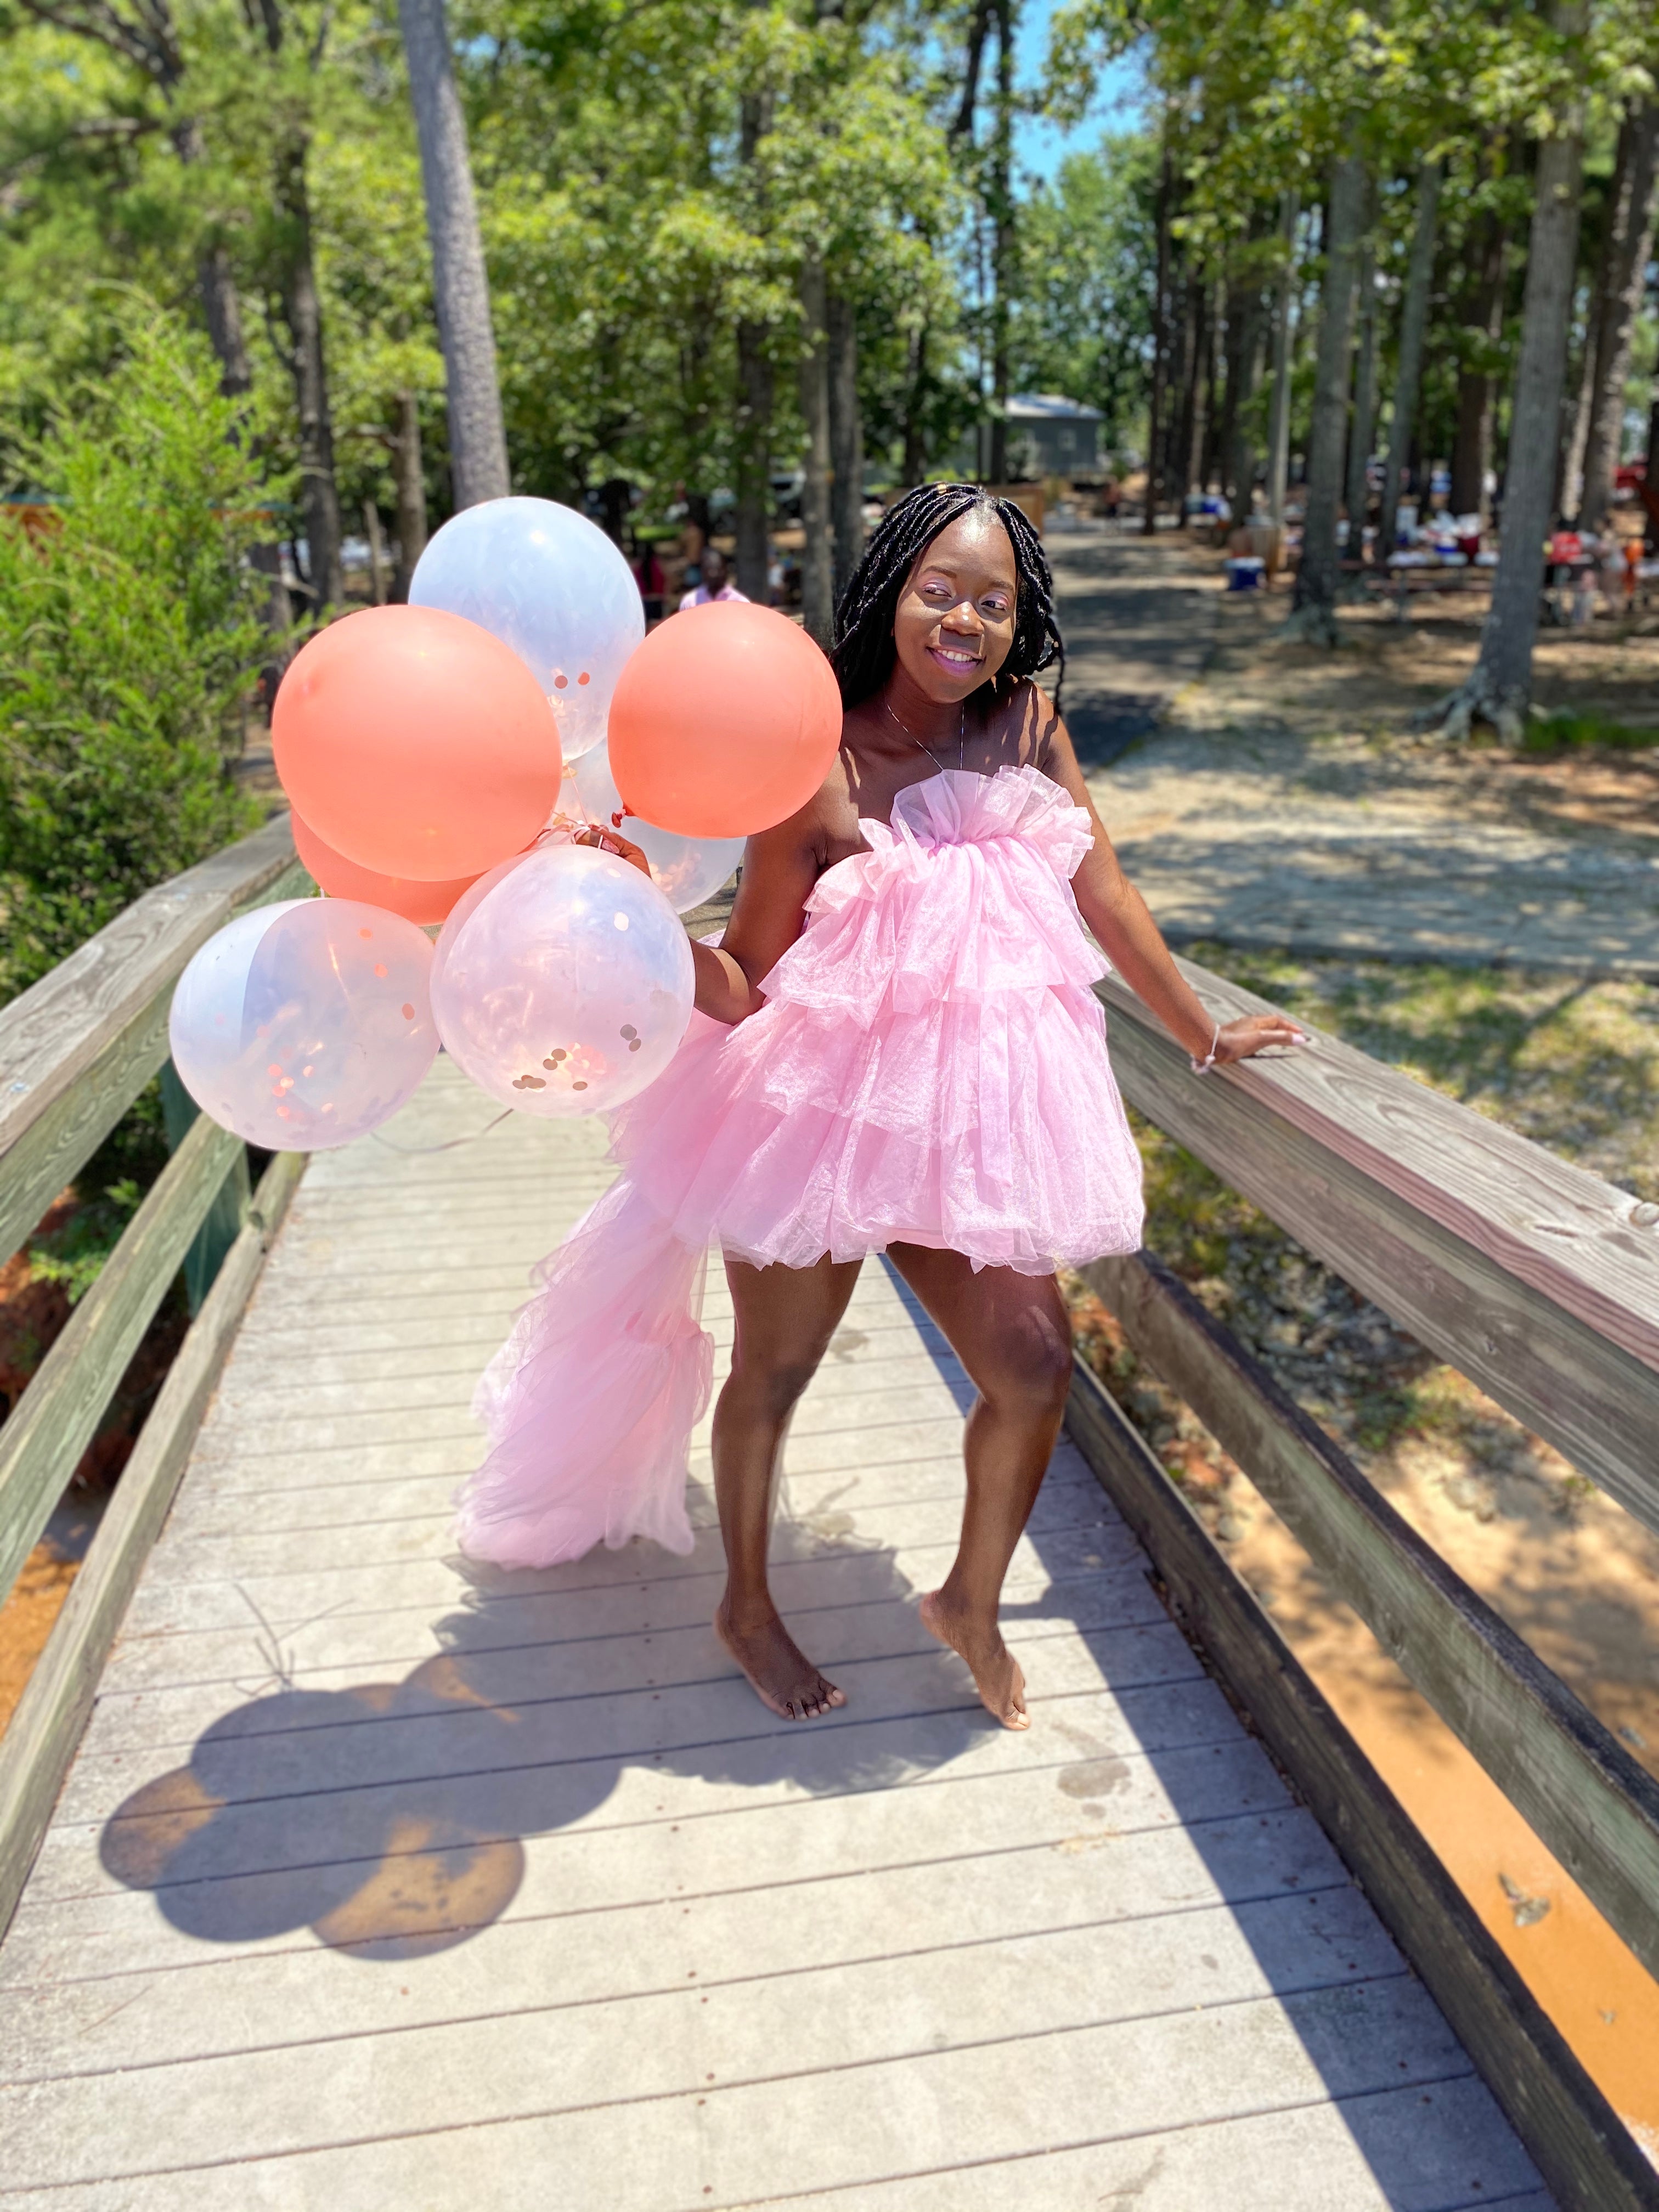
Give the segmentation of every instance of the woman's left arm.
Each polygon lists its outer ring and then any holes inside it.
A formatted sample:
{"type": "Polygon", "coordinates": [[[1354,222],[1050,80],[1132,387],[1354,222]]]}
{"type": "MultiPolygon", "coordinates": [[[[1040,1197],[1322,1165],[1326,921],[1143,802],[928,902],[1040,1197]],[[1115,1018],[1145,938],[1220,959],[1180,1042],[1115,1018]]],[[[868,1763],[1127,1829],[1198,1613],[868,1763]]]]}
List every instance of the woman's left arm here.
{"type": "Polygon", "coordinates": [[[1043,769],[1090,817],[1094,843],[1072,879],[1079,913],[1116,970],[1196,1061],[1223,1063],[1250,1056],[1267,1048],[1306,1044],[1306,1034],[1280,1015],[1248,1016],[1218,1026],[1177,968],[1141,896],[1125,874],[1079,769],[1069,733],[1050,703],[1039,691],[1036,696],[1042,722],[1038,759],[1043,769]]]}

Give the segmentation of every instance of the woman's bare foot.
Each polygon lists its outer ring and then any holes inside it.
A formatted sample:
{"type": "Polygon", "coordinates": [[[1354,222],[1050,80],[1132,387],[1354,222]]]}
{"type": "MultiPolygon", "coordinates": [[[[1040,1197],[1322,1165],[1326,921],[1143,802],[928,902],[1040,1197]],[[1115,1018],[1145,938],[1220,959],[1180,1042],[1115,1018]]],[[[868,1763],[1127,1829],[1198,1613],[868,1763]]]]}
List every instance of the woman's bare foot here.
{"type": "Polygon", "coordinates": [[[780,1717],[799,1721],[816,1717],[847,1704],[845,1694],[823,1677],[799,1650],[775,1612],[756,1626],[737,1626],[728,1601],[723,1601],[715,1615],[714,1630],[764,1705],[780,1717]]]}
{"type": "Polygon", "coordinates": [[[923,1596],[918,1607],[922,1624],[936,1638],[959,1655],[970,1668],[981,1703],[1005,1727],[1016,1731],[1027,1729],[1031,1723],[1024,1705],[1024,1680],[1022,1671],[994,1626],[988,1633],[971,1627],[964,1617],[952,1611],[942,1589],[923,1596]]]}

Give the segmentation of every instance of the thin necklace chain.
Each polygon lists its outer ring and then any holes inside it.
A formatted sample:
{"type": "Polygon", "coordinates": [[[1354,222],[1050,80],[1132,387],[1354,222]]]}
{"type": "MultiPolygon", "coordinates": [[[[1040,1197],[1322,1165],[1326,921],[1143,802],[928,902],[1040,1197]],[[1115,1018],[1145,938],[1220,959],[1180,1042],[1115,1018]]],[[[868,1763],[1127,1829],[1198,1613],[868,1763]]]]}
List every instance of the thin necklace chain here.
{"type": "MultiPolygon", "coordinates": [[[[911,742],[925,752],[941,773],[945,772],[945,764],[939,761],[933,748],[909,729],[884,697],[882,703],[884,710],[895,725],[911,742]]],[[[966,702],[964,699],[959,711],[959,769],[965,769],[965,711],[966,702]]]]}

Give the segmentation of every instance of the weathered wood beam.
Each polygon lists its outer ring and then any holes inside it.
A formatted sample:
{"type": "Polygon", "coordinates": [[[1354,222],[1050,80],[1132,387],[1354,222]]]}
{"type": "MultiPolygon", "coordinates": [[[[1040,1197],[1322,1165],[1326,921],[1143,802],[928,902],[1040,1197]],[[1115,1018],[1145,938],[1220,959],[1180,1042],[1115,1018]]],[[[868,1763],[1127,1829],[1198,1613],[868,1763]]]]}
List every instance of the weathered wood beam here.
{"type": "Polygon", "coordinates": [[[254,1195],[248,1218],[175,1358],[48,1641],[0,1744],[0,1936],[9,1924],[92,1706],[105,1660],[153,1543],[169,1510],[202,1417],[270,1243],[306,1164],[303,1155],[283,1154],[271,1160],[254,1195]]]}
{"type": "Polygon", "coordinates": [[[1659,1974],[1659,1785],[1492,1607],[1472,1589],[1166,1267],[1146,1254],[1093,1263],[1083,1274],[1121,1324],[1131,1344],[1232,1455],[1348,1605],[1445,1721],[1650,1972],[1659,1974]]]}
{"type": "Polygon", "coordinates": [[[9,1592],[94,1431],[149,1323],[176,1276],[190,1244],[234,1164],[241,1141],[203,1115],[197,1120],[141,1206],[0,1431],[0,1598],[9,1592]]]}
{"type": "Polygon", "coordinates": [[[0,1258],[12,1254],[167,1057],[167,1016],[173,984],[195,951],[236,914],[258,903],[307,893],[311,880],[295,860],[288,816],[284,813],[245,840],[147,894],[0,1012],[0,1258]]]}
{"type": "MultiPolygon", "coordinates": [[[[1112,1057],[1125,1097],[1340,1275],[1565,1455],[1651,1528],[1659,1528],[1659,1229],[1640,1223],[1629,1194],[1321,1032],[1313,1048],[1194,1076],[1187,1057],[1115,975],[1097,988],[1110,1014],[1112,1057]]],[[[1269,1003],[1187,961],[1182,969],[1218,1018],[1267,1010],[1269,1003]]]]}
{"type": "Polygon", "coordinates": [[[1430,1990],[1566,2212],[1656,2212],[1659,2177],[1374,1767],[1095,1376],[1076,1363],[1066,1427],[1107,1492],[1151,1555],[1175,1618],[1231,1689],[1430,1990]]]}

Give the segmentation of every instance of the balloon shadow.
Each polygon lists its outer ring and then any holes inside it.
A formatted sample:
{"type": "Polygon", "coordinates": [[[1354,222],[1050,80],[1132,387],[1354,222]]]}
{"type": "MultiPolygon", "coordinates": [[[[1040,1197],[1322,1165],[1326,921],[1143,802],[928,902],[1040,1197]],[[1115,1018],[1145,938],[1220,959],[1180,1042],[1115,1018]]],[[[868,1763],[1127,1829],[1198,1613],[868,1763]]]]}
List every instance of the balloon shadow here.
{"type": "MultiPolygon", "coordinates": [[[[693,1492],[699,1528],[694,1554],[682,1561],[641,1542],[544,1573],[504,1573],[453,1560],[470,1585],[464,1604],[434,1626],[441,1649],[398,1680],[333,1683],[346,1668],[295,1669],[275,1644],[261,1644],[273,1683],[204,1728],[186,1761],[135,1790],[107,1820],[100,1838],[103,1866],[125,1886],[150,1892],[167,1920],[192,1937],[239,1946],[301,1929],[366,1960],[412,1959],[466,1942],[508,1911],[526,1875],[525,1842],[594,1822],[607,1828],[671,1817],[690,1802],[683,1783],[703,1784],[694,1808],[884,1789],[924,1776],[962,1755],[993,1724],[975,1703],[964,1673],[919,1627],[911,1584],[889,1547],[781,1520],[774,1545],[779,1603],[811,1651],[849,1690],[847,1710],[805,1725],[777,1720],[762,1706],[716,1642],[709,1624],[723,1576],[710,1499],[693,1492]]],[[[375,1617],[328,1624],[362,1645],[375,1617]]]]}

